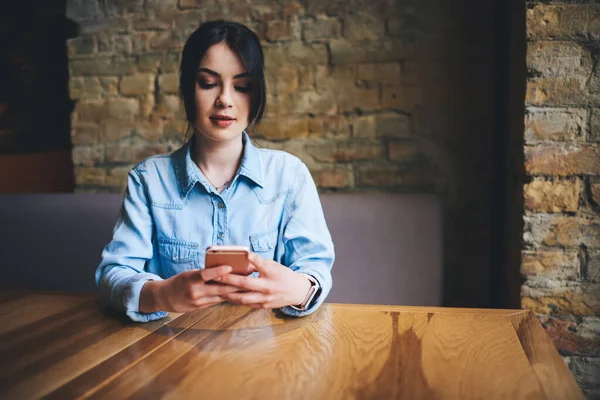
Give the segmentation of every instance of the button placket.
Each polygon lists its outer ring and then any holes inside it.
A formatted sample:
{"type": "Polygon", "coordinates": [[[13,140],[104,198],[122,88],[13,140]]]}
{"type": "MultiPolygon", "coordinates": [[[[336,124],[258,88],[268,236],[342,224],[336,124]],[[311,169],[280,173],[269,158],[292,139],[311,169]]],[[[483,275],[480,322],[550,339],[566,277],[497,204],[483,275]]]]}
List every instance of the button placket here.
{"type": "Polygon", "coordinates": [[[224,240],[226,235],[226,204],[221,196],[215,196],[214,200],[216,216],[217,216],[216,221],[215,231],[217,232],[217,244],[222,245],[224,244],[224,240]]]}

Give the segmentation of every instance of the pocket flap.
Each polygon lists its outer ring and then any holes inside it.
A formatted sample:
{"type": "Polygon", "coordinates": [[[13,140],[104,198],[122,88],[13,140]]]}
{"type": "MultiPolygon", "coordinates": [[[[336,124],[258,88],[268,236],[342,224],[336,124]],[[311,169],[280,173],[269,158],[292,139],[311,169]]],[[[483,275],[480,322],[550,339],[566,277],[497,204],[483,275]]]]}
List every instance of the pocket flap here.
{"type": "Polygon", "coordinates": [[[278,229],[273,229],[269,230],[256,233],[250,235],[250,240],[253,252],[263,252],[268,251],[274,248],[277,243],[278,229]]]}
{"type": "Polygon", "coordinates": [[[199,249],[198,251],[199,244],[194,242],[189,242],[177,239],[165,238],[158,238],[159,246],[159,251],[162,256],[173,263],[183,263],[197,260],[199,255],[199,249]]]}

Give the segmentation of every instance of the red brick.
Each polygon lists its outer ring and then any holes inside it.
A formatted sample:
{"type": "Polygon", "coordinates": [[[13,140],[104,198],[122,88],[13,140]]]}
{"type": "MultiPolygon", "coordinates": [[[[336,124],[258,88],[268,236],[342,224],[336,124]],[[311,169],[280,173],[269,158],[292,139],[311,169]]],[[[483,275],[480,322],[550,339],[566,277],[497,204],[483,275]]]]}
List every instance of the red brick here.
{"type": "Polygon", "coordinates": [[[543,175],[560,176],[583,175],[600,175],[600,146],[596,145],[566,146],[568,145],[538,145],[538,146],[525,146],[525,162],[526,172],[530,175],[543,175]]]}
{"type": "Polygon", "coordinates": [[[341,25],[338,19],[324,17],[319,15],[315,20],[309,20],[303,21],[302,27],[303,35],[303,39],[307,41],[335,38],[339,36],[341,28],[341,25]]]}
{"type": "Polygon", "coordinates": [[[525,242],[529,244],[553,247],[559,246],[564,247],[573,247],[581,245],[581,235],[582,231],[581,226],[582,222],[579,218],[573,217],[556,216],[558,217],[548,218],[531,217],[525,218],[525,229],[524,238],[525,242]]]}
{"type": "Polygon", "coordinates": [[[114,119],[125,120],[129,120],[140,114],[140,103],[138,99],[132,98],[111,98],[108,102],[108,113],[110,117],[114,119]]]}
{"type": "Polygon", "coordinates": [[[533,211],[540,212],[573,212],[578,210],[579,199],[582,187],[582,180],[545,181],[540,179],[536,179],[524,187],[525,207],[533,211]]]}
{"type": "Polygon", "coordinates": [[[596,317],[584,317],[584,322],[578,323],[569,319],[563,319],[555,317],[542,317],[540,321],[559,352],[564,356],[581,355],[596,357],[600,357],[600,341],[597,337],[598,322],[596,317]],[[586,329],[586,322],[596,323],[595,329],[586,329]]]}
{"type": "Polygon", "coordinates": [[[375,115],[367,115],[363,116],[359,116],[353,117],[351,121],[352,129],[352,136],[354,137],[375,138],[377,133],[376,126],[376,120],[375,115]]]}
{"type": "Polygon", "coordinates": [[[371,166],[358,166],[357,175],[358,180],[357,185],[371,187],[393,187],[395,183],[398,170],[398,167],[393,165],[375,165],[371,166]]]}
{"type": "Polygon", "coordinates": [[[407,138],[411,136],[412,126],[410,118],[405,115],[393,112],[388,112],[377,115],[376,120],[376,128],[377,136],[381,138],[407,138]]]}
{"type": "Polygon", "coordinates": [[[571,141],[584,138],[587,132],[587,112],[583,109],[544,109],[530,108],[525,118],[525,138],[528,143],[555,141],[571,141]]]}
{"type": "Polygon", "coordinates": [[[382,38],[385,34],[385,24],[381,21],[380,17],[369,12],[365,12],[361,10],[359,10],[347,15],[344,19],[344,36],[351,41],[356,41],[371,40],[376,41],[382,38]]]}
{"type": "Polygon", "coordinates": [[[521,274],[528,278],[540,278],[566,280],[575,280],[579,278],[580,263],[577,251],[549,250],[538,250],[532,251],[528,250],[522,252],[521,274]]]}
{"type": "Polygon", "coordinates": [[[289,111],[298,114],[323,114],[334,115],[337,113],[338,109],[334,93],[327,91],[301,91],[293,94],[291,100],[289,107],[289,111]]]}
{"type": "Polygon", "coordinates": [[[590,190],[593,202],[597,205],[595,206],[600,206],[600,183],[592,183],[590,186],[590,190]]]}
{"type": "Polygon", "coordinates": [[[593,251],[589,251],[586,269],[585,276],[586,281],[591,282],[600,283],[600,251],[595,251],[591,250],[593,251]]]}
{"type": "Polygon", "coordinates": [[[325,141],[318,144],[311,144],[307,145],[307,150],[313,157],[316,161],[323,162],[343,163],[370,160],[377,160],[381,159],[382,151],[383,147],[381,143],[368,141],[346,141],[342,142],[334,141],[325,141]]]}
{"type": "Polygon", "coordinates": [[[75,111],[76,115],[76,120],[83,122],[92,122],[99,123],[106,119],[108,115],[108,109],[105,101],[101,100],[96,101],[80,101],[76,103],[75,111]]]}
{"type": "Polygon", "coordinates": [[[277,68],[267,68],[266,73],[267,87],[270,92],[278,95],[276,96],[284,97],[289,94],[297,92],[299,85],[299,77],[298,70],[292,66],[285,66],[277,68]]]}
{"type": "Polygon", "coordinates": [[[412,191],[416,190],[423,191],[430,191],[433,187],[433,182],[430,176],[429,171],[416,165],[409,168],[400,168],[393,165],[379,164],[367,165],[357,167],[357,186],[382,188],[405,189],[412,191]]]}
{"type": "Polygon", "coordinates": [[[350,188],[354,186],[354,176],[352,168],[348,166],[348,167],[335,166],[333,167],[327,167],[311,170],[315,180],[316,185],[321,188],[333,188],[337,189],[346,188],[350,188]]]}
{"type": "Polygon", "coordinates": [[[105,181],[106,177],[106,172],[103,168],[87,167],[75,167],[74,171],[75,177],[75,181],[76,185],[103,185],[105,181]]]}
{"type": "Polygon", "coordinates": [[[416,161],[419,156],[419,148],[415,143],[403,141],[404,142],[390,142],[388,145],[388,159],[393,162],[407,162],[416,161]]]}
{"type": "Polygon", "coordinates": [[[399,61],[403,59],[414,58],[415,54],[415,47],[408,41],[403,41],[396,39],[391,39],[381,38],[383,39],[363,42],[358,42],[341,39],[332,39],[329,43],[331,51],[332,65],[338,65],[362,63],[391,62],[399,61]]]}
{"type": "Polygon", "coordinates": [[[402,81],[401,68],[399,63],[379,63],[375,64],[359,64],[357,67],[357,80],[365,82],[370,86],[380,83],[388,85],[399,85],[402,81]]]}
{"type": "Polygon", "coordinates": [[[135,57],[131,56],[115,56],[111,57],[98,57],[82,59],[71,59],[69,62],[70,72],[70,76],[105,76],[124,75],[133,73],[136,69],[137,61],[135,57]]]}
{"type": "Polygon", "coordinates": [[[591,113],[590,130],[589,138],[588,138],[590,142],[600,142],[600,110],[596,109],[593,109],[591,113]]]}
{"type": "Polygon", "coordinates": [[[269,68],[276,68],[292,64],[310,65],[317,64],[328,65],[328,55],[326,46],[320,43],[306,44],[302,42],[293,41],[284,46],[277,44],[264,47],[265,65],[269,68]]]}
{"type": "Polygon", "coordinates": [[[600,313],[600,285],[596,284],[582,284],[582,285],[554,288],[533,288],[526,286],[522,287],[521,298],[522,296],[522,308],[529,309],[536,313],[543,314],[566,315],[594,315],[600,313]]]}
{"type": "Polygon", "coordinates": [[[596,39],[600,38],[600,5],[546,5],[540,4],[531,9],[527,10],[527,36],[531,38],[573,38],[596,39]]]}
{"type": "Polygon", "coordinates": [[[269,41],[275,41],[290,40],[292,37],[292,32],[291,27],[289,21],[279,20],[276,20],[267,22],[267,27],[265,33],[265,38],[269,41]]]}
{"type": "Polygon", "coordinates": [[[136,96],[143,95],[154,92],[154,76],[148,73],[142,74],[137,73],[131,76],[126,76],[122,78],[119,86],[121,94],[125,96],[136,96]]]}
{"type": "Polygon", "coordinates": [[[527,51],[527,65],[531,74],[540,74],[545,77],[556,76],[564,76],[577,77],[583,80],[587,79],[591,75],[593,67],[593,61],[590,51],[584,47],[576,43],[570,42],[538,41],[529,43],[527,51]]]}
{"type": "Polygon", "coordinates": [[[71,140],[72,144],[76,146],[81,145],[87,145],[98,144],[100,140],[101,136],[102,130],[100,126],[96,124],[84,123],[77,123],[72,125],[71,130],[71,140]]]}
{"type": "Polygon", "coordinates": [[[105,159],[105,149],[104,145],[96,144],[97,145],[74,146],[72,151],[72,155],[74,166],[78,166],[91,167],[103,163],[105,159]]]}
{"type": "Polygon", "coordinates": [[[588,94],[586,90],[586,82],[585,78],[565,77],[541,77],[528,80],[526,92],[526,104],[536,106],[566,106],[570,105],[577,106],[588,103],[589,99],[596,99],[588,94]]]}
{"type": "Polygon", "coordinates": [[[349,125],[347,120],[344,116],[338,115],[331,116],[319,116],[309,119],[309,130],[310,134],[316,136],[337,138],[342,137],[348,137],[350,133],[349,125]]]}
{"type": "Polygon", "coordinates": [[[298,119],[286,118],[279,118],[271,120],[269,119],[264,119],[259,126],[258,131],[264,138],[273,140],[276,139],[287,139],[299,137],[305,137],[309,135],[309,121],[305,118],[298,119]]]}

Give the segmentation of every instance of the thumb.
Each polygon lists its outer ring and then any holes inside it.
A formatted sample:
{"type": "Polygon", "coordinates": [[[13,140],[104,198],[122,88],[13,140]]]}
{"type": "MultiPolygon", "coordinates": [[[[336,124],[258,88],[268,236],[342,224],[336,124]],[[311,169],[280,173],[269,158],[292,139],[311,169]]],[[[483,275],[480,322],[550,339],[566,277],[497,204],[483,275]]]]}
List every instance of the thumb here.
{"type": "Polygon", "coordinates": [[[248,261],[254,266],[255,270],[259,272],[260,273],[267,273],[270,271],[269,260],[266,259],[256,254],[251,252],[248,257],[248,261]]]}

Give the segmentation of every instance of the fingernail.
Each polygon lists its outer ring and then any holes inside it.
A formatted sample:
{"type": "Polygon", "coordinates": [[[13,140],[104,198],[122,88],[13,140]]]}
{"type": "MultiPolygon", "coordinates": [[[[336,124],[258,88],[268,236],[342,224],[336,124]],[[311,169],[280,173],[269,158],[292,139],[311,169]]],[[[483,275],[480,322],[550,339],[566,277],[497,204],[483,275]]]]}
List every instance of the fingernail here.
{"type": "Polygon", "coordinates": [[[221,281],[221,277],[218,277],[213,280],[217,281],[221,281]]]}
{"type": "Polygon", "coordinates": [[[233,269],[231,269],[233,268],[229,266],[226,268],[226,272],[229,273],[231,273],[233,269]]]}

